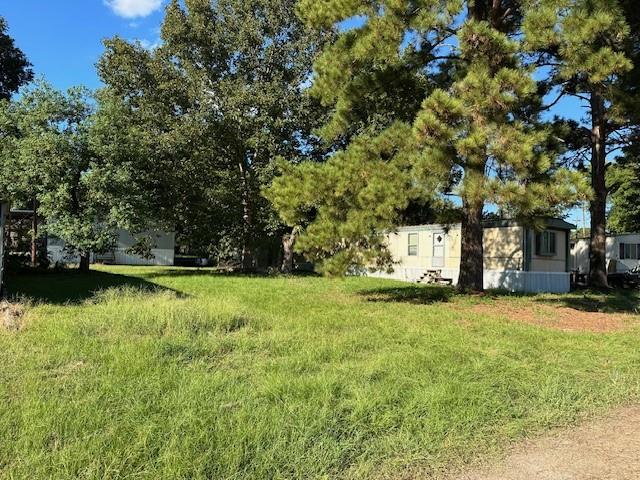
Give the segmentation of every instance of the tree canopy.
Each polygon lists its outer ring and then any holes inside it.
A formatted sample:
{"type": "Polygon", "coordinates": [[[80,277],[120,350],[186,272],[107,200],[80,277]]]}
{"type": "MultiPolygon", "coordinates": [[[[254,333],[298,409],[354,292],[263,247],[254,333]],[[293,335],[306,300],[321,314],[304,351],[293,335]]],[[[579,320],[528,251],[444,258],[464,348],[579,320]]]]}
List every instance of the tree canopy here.
{"type": "Polygon", "coordinates": [[[105,116],[105,153],[115,165],[131,163],[135,183],[144,185],[143,191],[151,192],[150,202],[168,222],[174,222],[183,242],[209,254],[237,256],[246,270],[255,267],[259,256],[268,255],[274,243],[276,251],[283,226],[260,191],[272,178],[274,159],[281,157],[293,162],[314,156],[319,144],[311,132],[323,114],[319,104],[306,95],[313,60],[325,36],[306,28],[295,14],[295,1],[188,0],[183,4],[174,0],[168,6],[162,28],[162,44],[153,50],[115,38],[106,42],[106,51],[99,64],[99,72],[107,87],[100,95],[105,109],[97,115],[105,116]],[[109,147],[113,138],[120,138],[119,147],[109,147]]]}
{"type": "Polygon", "coordinates": [[[38,212],[47,219],[46,230],[48,234],[57,236],[66,242],[67,249],[82,256],[81,268],[87,271],[90,252],[101,252],[112,246],[115,240],[116,219],[106,198],[102,177],[103,171],[100,159],[92,149],[90,140],[93,105],[89,92],[82,88],[73,88],[65,93],[57,91],[45,83],[39,83],[22,93],[20,100],[10,103],[5,103],[0,115],[8,146],[0,159],[2,174],[0,188],[4,196],[19,205],[24,204],[37,206],[38,212]]]}
{"type": "Polygon", "coordinates": [[[33,78],[33,72],[30,64],[25,55],[15,44],[14,39],[7,34],[8,26],[4,18],[0,16],[0,100],[6,100],[10,98],[13,93],[17,92],[20,87],[30,82],[33,78]]]}
{"type": "Polygon", "coordinates": [[[612,165],[608,174],[608,183],[611,193],[611,206],[608,226],[611,231],[617,233],[623,233],[640,232],[640,187],[640,157],[636,147],[618,160],[615,165],[612,165]]]}
{"type": "Polygon", "coordinates": [[[322,132],[327,139],[346,134],[368,98],[405,95],[407,109],[393,107],[373,118],[382,119],[358,134],[324,165],[304,165],[298,169],[286,168],[283,176],[276,180],[269,194],[288,222],[306,225],[298,246],[334,272],[389,262],[381,232],[395,228],[402,219],[402,212],[412,200],[432,204],[446,221],[460,220],[463,231],[460,287],[482,290],[482,219],[486,206],[493,205],[515,217],[529,217],[571,204],[579,196],[579,177],[558,164],[557,146],[550,129],[538,118],[541,102],[532,71],[523,62],[526,53],[519,28],[523,14],[520,2],[459,1],[431,2],[392,1],[378,2],[328,0],[323,2],[301,1],[300,10],[307,23],[321,30],[354,17],[362,19],[361,24],[343,31],[317,61],[313,91],[334,113],[322,132]],[[402,78],[411,78],[406,89],[397,88],[392,72],[404,71],[402,78]]]}
{"type": "Polygon", "coordinates": [[[588,113],[588,124],[577,125],[571,160],[579,170],[589,165],[592,192],[590,203],[591,233],[590,256],[590,281],[593,286],[607,287],[606,255],[606,243],[607,171],[613,154],[628,143],[629,135],[635,126],[631,113],[638,105],[637,88],[629,88],[637,74],[634,70],[634,62],[638,54],[638,33],[632,32],[631,24],[638,24],[637,4],[634,8],[630,2],[615,0],[531,0],[524,27],[528,46],[539,55],[538,63],[548,68],[543,84],[557,95],[556,102],[569,95],[580,100],[588,113]]]}
{"type": "Polygon", "coordinates": [[[609,228],[619,231],[637,228],[638,139],[640,135],[640,12],[633,0],[417,0],[172,0],[167,4],[158,45],[152,48],[117,37],[107,40],[97,70],[105,86],[93,95],[79,88],[61,93],[41,83],[12,101],[11,94],[32,77],[30,65],[6,33],[6,24],[0,18],[0,59],[5,77],[0,77],[0,195],[22,203],[33,202],[47,219],[48,228],[85,256],[109,247],[116,227],[136,233],[153,227],[176,231],[181,249],[247,270],[274,265],[292,265],[292,246],[329,274],[393,267],[384,234],[408,223],[462,224],[460,288],[483,289],[483,221],[489,216],[516,218],[534,225],[536,216],[561,216],[578,201],[591,203],[591,284],[606,287],[605,248],[608,200],[611,206],[609,228]],[[562,104],[570,96],[586,109],[585,119],[563,118],[562,104]]]}

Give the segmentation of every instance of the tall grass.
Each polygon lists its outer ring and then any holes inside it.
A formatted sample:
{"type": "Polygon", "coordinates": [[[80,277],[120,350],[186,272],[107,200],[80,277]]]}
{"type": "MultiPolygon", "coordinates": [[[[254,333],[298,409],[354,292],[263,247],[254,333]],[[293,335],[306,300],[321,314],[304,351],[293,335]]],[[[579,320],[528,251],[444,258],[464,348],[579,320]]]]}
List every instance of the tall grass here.
{"type": "MultiPolygon", "coordinates": [[[[472,313],[468,299],[436,295],[435,302],[413,302],[408,298],[376,298],[362,293],[406,288],[396,283],[370,279],[262,278],[188,274],[184,271],[113,268],[102,273],[134,276],[137,281],[83,296],[74,295],[72,303],[42,300],[29,308],[21,332],[0,332],[0,476],[4,478],[192,478],[231,479],[392,478],[419,471],[425,476],[484,454],[492,454],[513,439],[576,421],[580,416],[640,398],[640,328],[607,334],[565,333],[507,321],[496,315],[472,313]]],[[[30,277],[32,291],[42,292],[56,284],[46,277],[30,277]]],[[[513,299],[523,307],[532,299],[513,299]]]]}

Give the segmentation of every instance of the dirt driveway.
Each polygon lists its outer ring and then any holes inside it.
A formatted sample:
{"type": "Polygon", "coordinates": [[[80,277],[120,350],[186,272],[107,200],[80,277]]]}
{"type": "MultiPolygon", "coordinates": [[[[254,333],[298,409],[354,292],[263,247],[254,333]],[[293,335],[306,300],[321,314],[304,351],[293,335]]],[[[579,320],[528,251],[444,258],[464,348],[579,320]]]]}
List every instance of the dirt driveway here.
{"type": "Polygon", "coordinates": [[[640,480],[640,406],[619,409],[606,418],[587,423],[577,428],[557,431],[545,437],[519,445],[514,449],[500,465],[484,469],[466,472],[455,476],[451,480],[640,480]]]}

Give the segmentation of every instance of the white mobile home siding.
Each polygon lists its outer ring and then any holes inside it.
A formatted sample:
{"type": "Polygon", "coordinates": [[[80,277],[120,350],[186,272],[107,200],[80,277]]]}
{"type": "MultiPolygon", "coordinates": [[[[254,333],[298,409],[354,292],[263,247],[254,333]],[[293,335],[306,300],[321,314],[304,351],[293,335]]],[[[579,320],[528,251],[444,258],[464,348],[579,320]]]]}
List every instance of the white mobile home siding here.
{"type": "MultiPolygon", "coordinates": [[[[610,237],[607,240],[607,258],[615,261],[614,265],[610,265],[612,270],[618,273],[622,273],[633,269],[640,265],[640,259],[621,258],[620,253],[620,248],[621,244],[627,244],[638,245],[637,249],[640,249],[640,234],[636,233],[629,234],[622,234],[610,237]]],[[[640,256],[637,253],[636,256],[640,256]]]]}
{"type": "MultiPolygon", "coordinates": [[[[620,244],[631,244],[640,245],[640,233],[630,233],[624,234],[608,235],[606,243],[606,248],[607,268],[609,273],[623,273],[632,269],[640,265],[640,259],[635,259],[621,258],[620,253],[620,244]]],[[[588,239],[581,239],[576,241],[571,252],[573,269],[577,270],[582,273],[588,273],[590,269],[589,260],[590,243],[588,239]]]]}
{"type": "MultiPolygon", "coordinates": [[[[103,255],[92,255],[91,260],[92,263],[102,258],[111,257],[108,262],[118,265],[163,266],[173,266],[175,253],[175,233],[163,232],[146,232],[141,235],[149,235],[153,240],[155,248],[151,249],[152,258],[144,258],[126,252],[136,243],[136,239],[128,232],[121,230],[118,235],[118,240],[114,249],[110,253],[103,255]]],[[[49,259],[54,263],[61,263],[66,264],[79,262],[79,257],[76,255],[70,255],[64,251],[64,242],[56,239],[49,239],[47,248],[49,259]]]]}
{"type": "Polygon", "coordinates": [[[435,269],[441,270],[444,277],[453,279],[457,283],[460,261],[460,245],[461,239],[460,225],[454,225],[448,228],[441,225],[425,225],[413,227],[401,227],[394,233],[388,234],[388,248],[397,264],[394,268],[394,272],[390,274],[382,274],[382,276],[390,276],[396,279],[415,282],[428,270],[435,269]],[[408,247],[410,234],[418,234],[418,244],[417,255],[409,255],[408,247]],[[441,245],[444,251],[444,262],[440,262],[440,257],[434,258],[434,243],[441,245]],[[438,242],[437,238],[441,236],[442,240],[438,242]]]}
{"type": "Polygon", "coordinates": [[[552,256],[548,256],[538,255],[534,249],[532,253],[531,266],[530,270],[537,272],[567,272],[567,255],[570,255],[566,248],[567,242],[567,236],[570,232],[562,231],[555,231],[556,235],[556,254],[552,256]]]}

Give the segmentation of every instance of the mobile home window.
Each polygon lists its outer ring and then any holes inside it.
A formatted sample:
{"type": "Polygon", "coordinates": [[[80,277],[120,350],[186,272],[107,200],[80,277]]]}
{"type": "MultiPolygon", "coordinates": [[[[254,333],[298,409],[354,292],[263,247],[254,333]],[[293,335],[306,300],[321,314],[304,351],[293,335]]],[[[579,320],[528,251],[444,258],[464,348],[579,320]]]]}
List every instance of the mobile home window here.
{"type": "Polygon", "coordinates": [[[536,254],[542,256],[555,256],[557,252],[557,239],[556,232],[552,231],[545,231],[540,233],[536,237],[536,254]]]}
{"type": "Polygon", "coordinates": [[[417,256],[418,254],[418,234],[416,233],[409,233],[408,238],[408,255],[411,256],[417,256]]]}
{"type": "Polygon", "coordinates": [[[620,260],[631,259],[640,259],[640,244],[620,243],[620,260]]]}

